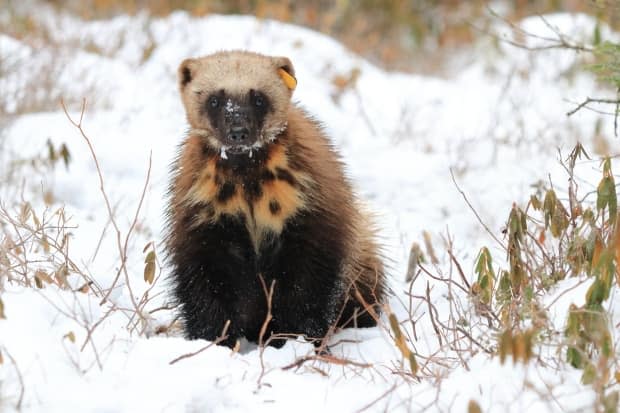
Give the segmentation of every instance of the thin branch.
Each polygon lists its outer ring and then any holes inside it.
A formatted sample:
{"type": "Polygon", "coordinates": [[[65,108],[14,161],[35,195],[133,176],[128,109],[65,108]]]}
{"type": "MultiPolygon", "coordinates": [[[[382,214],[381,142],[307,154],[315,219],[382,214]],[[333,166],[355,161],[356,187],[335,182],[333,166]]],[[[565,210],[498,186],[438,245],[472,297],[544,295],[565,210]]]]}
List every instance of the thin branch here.
{"type": "Polygon", "coordinates": [[[86,134],[82,125],[86,107],[86,100],[84,99],[82,103],[79,120],[75,121],[69,114],[64,101],[61,100],[61,105],[66,117],[73,126],[77,129],[89,148],[90,153],[95,165],[99,181],[99,188],[104,200],[110,221],[116,232],[116,238],[121,264],[111,285],[101,301],[101,304],[105,303],[114,289],[121,275],[124,275],[130,298],[135,310],[134,315],[130,319],[130,323],[134,316],[137,315],[142,318],[140,307],[133,293],[130,283],[129,274],[127,270],[127,251],[130,237],[137,223],[138,217],[141,210],[150,178],[152,162],[152,153],[149,157],[149,165],[145,182],[134,218],[125,237],[124,244],[121,238],[121,231],[116,220],[112,205],[105,189],[104,179],[97,155],[90,139],[86,134]]]}
{"type": "Polygon", "coordinates": [[[447,278],[443,278],[439,276],[435,275],[434,275],[423,266],[419,265],[420,270],[426,274],[426,275],[435,280],[447,283],[452,283],[458,287],[460,289],[467,294],[471,294],[471,289],[469,290],[456,282],[453,280],[447,278]]]}
{"type": "Polygon", "coordinates": [[[270,286],[268,291],[263,275],[260,272],[258,275],[267,303],[267,313],[260,330],[259,335],[260,358],[261,371],[257,380],[257,384],[259,388],[262,386],[262,381],[266,372],[265,367],[263,355],[265,350],[264,336],[271,321],[273,317],[272,314],[272,304],[273,296],[275,285],[276,280],[273,279],[270,286]]]}
{"type": "Polygon", "coordinates": [[[258,275],[264,293],[267,301],[267,314],[259,332],[259,346],[264,347],[264,336],[267,330],[269,324],[273,317],[272,314],[272,302],[276,279],[272,280],[271,284],[268,291],[263,275],[259,273],[258,275]]]}
{"type": "Polygon", "coordinates": [[[457,260],[453,253],[452,249],[451,247],[447,249],[448,254],[452,261],[455,265],[460,276],[462,280],[466,286],[469,292],[471,292],[471,286],[466,277],[459,262],[457,260]]]}
{"type": "Polygon", "coordinates": [[[501,246],[504,251],[507,251],[507,247],[502,243],[483,221],[475,209],[469,201],[465,193],[460,187],[456,181],[452,168],[450,168],[450,172],[453,183],[464,199],[466,203],[474,214],[479,222],[490,236],[501,246]]]}
{"type": "MultiPolygon", "coordinates": [[[[361,408],[357,410],[356,409],[356,413],[360,413],[365,411],[369,409],[374,405],[380,401],[394,392],[399,385],[395,383],[378,397],[373,400],[369,403],[365,405],[361,408]]],[[[387,409],[384,410],[387,411],[387,409]]]]}
{"type": "MultiPolygon", "coordinates": [[[[575,108],[565,114],[570,117],[578,111],[586,106],[591,103],[606,104],[612,104],[616,106],[620,104],[620,99],[597,98],[592,98],[588,97],[575,108]]],[[[616,112],[617,115],[617,109],[616,112]]]]}
{"type": "Polygon", "coordinates": [[[494,352],[483,345],[477,340],[469,333],[461,327],[457,325],[456,330],[458,331],[465,335],[469,340],[475,344],[481,349],[488,354],[494,354],[494,352]]]}
{"type": "Polygon", "coordinates": [[[10,360],[14,367],[20,384],[20,391],[17,403],[16,403],[15,407],[17,411],[21,411],[25,390],[25,386],[22,374],[18,366],[16,361],[9,351],[4,346],[4,352],[10,360]]]}
{"type": "Polygon", "coordinates": [[[104,315],[104,316],[99,319],[92,327],[88,328],[89,327],[86,328],[87,332],[87,336],[84,341],[79,351],[83,351],[87,344],[89,340],[91,340],[94,330],[117,308],[113,304],[104,315]]]}
{"type": "Polygon", "coordinates": [[[377,136],[377,133],[375,127],[374,127],[372,122],[366,111],[364,106],[362,97],[357,87],[354,87],[354,94],[355,94],[358,101],[358,104],[362,118],[366,124],[368,129],[372,136],[377,136]]]}
{"type": "Polygon", "coordinates": [[[493,38],[518,48],[533,52],[555,49],[567,49],[582,52],[593,52],[594,48],[579,44],[567,38],[567,36],[559,32],[557,28],[552,26],[544,16],[540,15],[538,16],[549,29],[554,33],[556,37],[541,36],[525,30],[516,24],[508,20],[501,16],[488,6],[487,11],[495,18],[506,24],[516,33],[522,36],[543,41],[548,43],[540,46],[531,46],[499,35],[480,28],[472,24],[471,25],[474,29],[493,38]]]}
{"type": "Polygon", "coordinates": [[[230,320],[227,320],[219,337],[218,337],[207,345],[196,351],[184,354],[176,358],[169,362],[169,365],[172,365],[184,359],[190,358],[195,356],[220,343],[228,338],[227,332],[230,325],[230,320]]]}
{"type": "Polygon", "coordinates": [[[559,294],[546,306],[544,308],[545,311],[549,311],[554,304],[562,297],[566,294],[574,290],[579,287],[584,283],[591,280],[589,279],[591,278],[586,278],[577,282],[575,285],[568,288],[564,290],[559,294]]]}
{"type": "Polygon", "coordinates": [[[368,363],[362,363],[347,359],[335,357],[336,356],[325,354],[315,354],[301,357],[289,364],[281,368],[283,370],[289,370],[293,368],[297,368],[309,361],[316,361],[345,366],[349,365],[362,368],[369,368],[373,366],[372,364],[368,363]]]}
{"type": "Polygon", "coordinates": [[[438,327],[435,321],[435,319],[433,315],[433,307],[432,302],[430,298],[430,285],[427,281],[426,292],[426,301],[428,305],[429,312],[429,316],[431,321],[432,326],[435,332],[438,339],[439,345],[441,348],[443,345],[443,341],[438,327]]]}

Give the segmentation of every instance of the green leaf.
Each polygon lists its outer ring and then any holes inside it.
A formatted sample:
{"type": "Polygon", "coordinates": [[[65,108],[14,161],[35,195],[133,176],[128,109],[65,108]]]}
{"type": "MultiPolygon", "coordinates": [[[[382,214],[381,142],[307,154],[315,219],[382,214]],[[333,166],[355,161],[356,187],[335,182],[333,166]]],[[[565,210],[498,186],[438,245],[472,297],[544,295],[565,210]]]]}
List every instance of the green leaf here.
{"type": "Polygon", "coordinates": [[[552,234],[555,238],[560,238],[568,227],[569,223],[568,215],[560,201],[556,201],[556,205],[554,209],[551,221],[550,229],[552,234]]]}
{"type": "Polygon", "coordinates": [[[496,298],[500,303],[505,303],[510,301],[512,295],[511,291],[510,276],[509,272],[505,271],[502,271],[499,283],[499,286],[496,298]]]}
{"type": "Polygon", "coordinates": [[[611,357],[613,354],[613,346],[611,337],[609,332],[606,328],[606,330],[604,333],[601,345],[601,352],[604,357],[611,357]]]}
{"type": "Polygon", "coordinates": [[[49,137],[46,143],[48,151],[48,158],[51,163],[54,164],[57,159],[55,149],[51,140],[49,137]]]}
{"type": "Polygon", "coordinates": [[[581,380],[584,385],[592,384],[595,381],[596,377],[596,368],[590,363],[589,363],[585,366],[584,371],[581,380]]]}
{"type": "Polygon", "coordinates": [[[70,161],[71,161],[71,155],[65,143],[63,143],[60,149],[59,153],[64,162],[66,169],[68,169],[70,161]]]}
{"type": "Polygon", "coordinates": [[[156,255],[154,251],[150,251],[145,258],[145,263],[154,262],[156,261],[156,255]]]}
{"type": "Polygon", "coordinates": [[[612,176],[611,161],[612,160],[608,157],[605,157],[602,162],[603,166],[603,175],[606,177],[612,176]]]}
{"type": "Polygon", "coordinates": [[[580,329],[580,310],[573,304],[571,304],[568,317],[567,324],[565,331],[565,335],[569,338],[575,339],[578,337],[580,329]]]}
{"type": "Polygon", "coordinates": [[[617,199],[615,191],[615,184],[613,178],[609,176],[605,176],[600,182],[597,188],[597,209],[601,210],[608,206],[609,211],[610,221],[614,219],[617,212],[617,199]]]}
{"type": "Polygon", "coordinates": [[[553,190],[548,190],[545,195],[543,203],[543,209],[545,221],[545,228],[548,229],[555,211],[555,209],[557,202],[557,198],[553,190]]]}
{"type": "Polygon", "coordinates": [[[592,285],[591,285],[586,294],[586,304],[589,306],[597,306],[601,304],[606,298],[606,294],[605,287],[602,282],[597,278],[592,285]]]}
{"type": "Polygon", "coordinates": [[[417,361],[413,352],[410,352],[408,358],[411,371],[413,374],[417,374],[419,367],[417,361]]]}
{"type": "Polygon", "coordinates": [[[156,267],[154,262],[147,262],[144,269],[144,280],[150,284],[153,284],[155,276],[155,273],[156,267]]]}
{"type": "Polygon", "coordinates": [[[601,43],[602,39],[600,26],[600,22],[597,21],[597,22],[594,29],[593,40],[592,42],[594,46],[598,46],[601,43]]]}
{"type": "Polygon", "coordinates": [[[588,208],[584,211],[583,216],[583,221],[591,226],[595,224],[595,217],[594,213],[591,208],[588,208]]]}
{"type": "Polygon", "coordinates": [[[495,274],[492,265],[492,258],[489,250],[484,246],[480,251],[476,260],[475,272],[478,276],[477,282],[475,284],[477,291],[472,291],[476,294],[478,294],[481,301],[486,304],[490,304],[492,299],[495,274]]]}
{"type": "Polygon", "coordinates": [[[573,367],[578,369],[582,368],[582,359],[579,350],[574,347],[570,346],[567,350],[567,362],[573,367]]]}
{"type": "Polygon", "coordinates": [[[619,401],[619,392],[616,390],[604,396],[603,401],[604,413],[617,413],[620,399],[619,401]]]}

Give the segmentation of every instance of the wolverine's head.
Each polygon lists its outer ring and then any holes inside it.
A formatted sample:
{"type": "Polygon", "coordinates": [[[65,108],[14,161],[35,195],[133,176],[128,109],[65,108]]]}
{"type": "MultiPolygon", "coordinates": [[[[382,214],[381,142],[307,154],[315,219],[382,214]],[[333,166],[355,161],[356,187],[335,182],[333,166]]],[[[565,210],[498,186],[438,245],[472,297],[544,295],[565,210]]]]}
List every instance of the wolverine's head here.
{"type": "Polygon", "coordinates": [[[252,150],[263,146],[276,139],[279,134],[286,129],[286,122],[291,96],[296,84],[293,66],[287,57],[271,57],[249,52],[235,51],[233,52],[221,52],[199,58],[186,59],[181,64],[178,71],[180,91],[192,133],[205,137],[208,145],[221,151],[223,158],[226,153],[238,154],[247,152],[250,156],[252,150]]]}

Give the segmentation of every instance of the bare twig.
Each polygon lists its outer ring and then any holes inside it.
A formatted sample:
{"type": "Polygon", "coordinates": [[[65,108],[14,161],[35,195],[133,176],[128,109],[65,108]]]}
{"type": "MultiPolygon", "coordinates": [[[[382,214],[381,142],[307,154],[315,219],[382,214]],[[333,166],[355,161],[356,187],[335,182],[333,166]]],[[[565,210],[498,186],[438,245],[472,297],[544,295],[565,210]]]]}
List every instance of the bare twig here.
{"type": "Polygon", "coordinates": [[[132,317],[130,317],[129,324],[136,315],[144,320],[140,306],[133,293],[130,281],[129,273],[126,266],[127,262],[127,252],[130,239],[132,233],[135,228],[143,203],[150,178],[152,163],[152,153],[149,157],[149,161],[146,179],[135,214],[123,242],[120,228],[116,220],[115,214],[112,205],[105,189],[105,185],[103,176],[99,161],[91,141],[83,129],[83,120],[86,108],[86,100],[83,99],[78,122],[69,114],[64,101],[61,100],[61,105],[66,117],[73,126],[77,129],[89,148],[90,153],[95,165],[99,181],[99,188],[105,203],[107,210],[109,219],[115,231],[118,250],[121,263],[114,280],[101,301],[101,304],[105,303],[109,298],[122,274],[125,276],[125,280],[131,301],[135,311],[132,317]]]}
{"type": "Polygon", "coordinates": [[[459,262],[457,260],[453,253],[451,246],[447,251],[452,261],[456,267],[460,277],[467,288],[468,291],[471,292],[471,286],[466,277],[459,262]]]}
{"type": "Polygon", "coordinates": [[[272,302],[276,279],[272,280],[271,284],[268,291],[263,275],[259,273],[258,275],[266,298],[267,304],[267,313],[264,321],[262,325],[259,334],[259,346],[264,347],[264,336],[269,324],[272,319],[272,302]]]}
{"type": "Polygon", "coordinates": [[[579,104],[573,109],[566,113],[566,115],[570,117],[578,111],[591,103],[606,104],[611,104],[616,105],[620,104],[620,99],[613,99],[597,98],[593,98],[587,97],[584,101],[579,104]]]}
{"type": "Polygon", "coordinates": [[[227,320],[225,324],[219,337],[218,337],[207,345],[196,351],[184,354],[170,361],[168,365],[172,365],[184,359],[190,358],[195,356],[220,343],[228,338],[227,334],[230,324],[230,320],[227,320]]]}
{"type": "Polygon", "coordinates": [[[470,209],[474,214],[479,222],[490,236],[501,246],[504,251],[507,251],[507,248],[496,236],[488,227],[481,218],[475,209],[469,201],[466,195],[457,183],[453,172],[450,168],[450,172],[452,180],[457,189],[460,193],[464,199],[466,203],[470,209]]]}
{"type": "Polygon", "coordinates": [[[464,329],[461,327],[456,326],[456,330],[460,332],[464,335],[472,342],[478,346],[481,349],[488,354],[494,354],[494,352],[483,345],[464,329]]]}
{"type": "Polygon", "coordinates": [[[620,99],[597,98],[593,98],[587,97],[584,101],[579,104],[573,109],[569,111],[566,115],[570,117],[571,116],[583,108],[588,108],[588,105],[592,103],[601,104],[609,104],[615,106],[615,110],[612,115],[614,116],[614,134],[617,138],[618,134],[618,117],[620,114],[620,99]]]}
{"type": "Polygon", "coordinates": [[[464,292],[468,294],[471,292],[471,291],[459,284],[452,280],[447,278],[443,278],[437,275],[432,274],[431,272],[427,270],[424,266],[420,265],[419,267],[421,271],[425,273],[426,275],[435,280],[448,283],[453,283],[460,289],[464,292]]]}
{"type": "Polygon", "coordinates": [[[556,297],[545,307],[545,311],[548,311],[561,297],[579,287],[583,284],[588,281],[590,281],[590,278],[584,278],[586,279],[579,280],[575,285],[565,289],[556,297]]]}
{"type": "Polygon", "coordinates": [[[377,133],[375,127],[374,127],[372,122],[366,111],[364,106],[362,97],[356,85],[353,89],[355,94],[358,101],[358,104],[362,118],[366,124],[368,129],[370,132],[372,136],[377,136],[377,133]]]}
{"type": "Polygon", "coordinates": [[[437,337],[439,344],[440,348],[441,347],[443,346],[443,342],[439,328],[438,328],[434,318],[433,313],[432,303],[430,297],[430,285],[427,281],[426,292],[426,300],[428,305],[429,311],[429,315],[431,322],[432,325],[437,337]]]}
{"type": "Polygon", "coordinates": [[[583,45],[571,40],[564,34],[559,31],[556,27],[552,26],[548,20],[542,15],[538,16],[549,29],[553,32],[556,37],[541,36],[523,29],[523,28],[501,16],[488,6],[487,10],[492,16],[506,24],[517,34],[524,37],[540,40],[547,43],[540,46],[531,46],[487,31],[479,28],[472,24],[471,26],[476,30],[482,33],[489,35],[495,39],[518,48],[533,52],[544,51],[554,49],[564,49],[573,50],[579,52],[591,52],[595,50],[592,47],[583,45]]]}
{"type": "MultiPolygon", "coordinates": [[[[391,394],[398,388],[399,384],[395,383],[388,389],[376,398],[356,411],[356,413],[360,413],[365,411],[369,409],[374,405],[391,394]]],[[[384,410],[387,411],[387,409],[384,410]]]]}
{"type": "Polygon", "coordinates": [[[89,341],[92,337],[92,335],[95,329],[111,314],[117,308],[113,305],[112,305],[101,318],[90,327],[91,328],[86,327],[87,332],[87,336],[84,341],[79,351],[83,351],[89,341]]]}
{"type": "Polygon", "coordinates": [[[324,354],[316,354],[314,355],[309,355],[301,357],[297,359],[293,362],[281,368],[283,370],[288,370],[299,367],[305,363],[309,361],[316,361],[339,365],[345,366],[348,365],[364,368],[369,368],[373,365],[369,363],[362,363],[347,359],[339,358],[332,355],[324,354]]]}
{"type": "Polygon", "coordinates": [[[20,411],[22,406],[25,390],[25,386],[22,374],[18,366],[16,361],[9,351],[3,346],[3,351],[5,355],[9,358],[15,369],[20,385],[20,390],[18,400],[15,406],[16,410],[20,411]]]}
{"type": "Polygon", "coordinates": [[[267,303],[267,313],[264,321],[261,327],[259,334],[259,342],[260,352],[259,356],[261,367],[261,371],[257,380],[257,384],[260,389],[264,376],[266,371],[263,357],[265,348],[264,336],[270,323],[272,319],[272,302],[276,279],[273,279],[268,291],[263,275],[259,273],[258,275],[267,303]]]}

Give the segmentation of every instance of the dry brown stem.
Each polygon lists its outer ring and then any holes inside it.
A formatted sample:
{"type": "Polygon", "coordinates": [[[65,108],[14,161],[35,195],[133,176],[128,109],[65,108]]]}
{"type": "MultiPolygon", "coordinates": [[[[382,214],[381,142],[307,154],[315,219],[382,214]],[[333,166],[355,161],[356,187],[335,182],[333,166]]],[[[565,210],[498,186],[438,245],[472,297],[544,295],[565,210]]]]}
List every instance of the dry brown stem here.
{"type": "Polygon", "coordinates": [[[227,320],[225,324],[219,337],[218,337],[207,345],[203,347],[196,351],[184,354],[170,361],[168,365],[172,365],[182,360],[193,357],[220,343],[226,340],[228,337],[227,333],[230,325],[230,320],[227,320]]]}
{"type": "Polygon", "coordinates": [[[78,121],[69,114],[63,101],[61,99],[61,105],[66,117],[73,126],[78,130],[88,147],[93,161],[95,165],[99,182],[99,188],[105,203],[109,220],[115,230],[116,240],[120,261],[120,265],[116,275],[112,283],[108,288],[100,303],[103,304],[108,300],[110,295],[115,288],[119,280],[121,275],[124,275],[125,281],[133,307],[134,311],[128,322],[128,327],[136,316],[142,321],[146,323],[145,317],[142,313],[144,306],[148,300],[148,293],[150,289],[144,294],[140,302],[137,301],[132,289],[129,272],[127,268],[127,264],[128,250],[131,236],[137,224],[150,179],[152,164],[152,153],[149,157],[149,160],[146,178],[134,216],[129,227],[123,241],[121,230],[117,222],[116,216],[109,197],[105,188],[105,182],[97,155],[91,140],[83,129],[83,120],[86,108],[86,100],[83,99],[78,121]]]}

